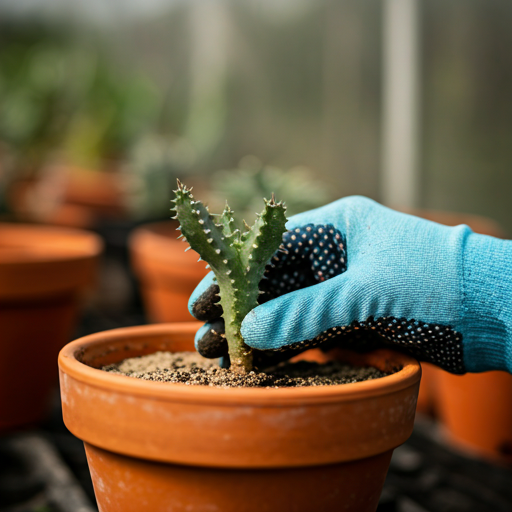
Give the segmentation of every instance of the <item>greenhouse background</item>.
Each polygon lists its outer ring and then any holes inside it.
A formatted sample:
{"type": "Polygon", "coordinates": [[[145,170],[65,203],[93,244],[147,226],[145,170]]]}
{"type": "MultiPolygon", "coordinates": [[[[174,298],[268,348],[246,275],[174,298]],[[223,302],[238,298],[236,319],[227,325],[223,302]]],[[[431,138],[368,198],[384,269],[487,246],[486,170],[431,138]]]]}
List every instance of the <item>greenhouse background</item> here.
{"type": "MultiPolygon", "coordinates": [[[[146,145],[154,154],[158,145],[174,148],[173,173],[198,177],[207,188],[213,171],[236,168],[241,159],[249,155],[277,168],[307,167],[318,182],[326,183],[330,199],[357,193],[385,202],[382,167],[383,127],[383,3],[374,0],[276,1],[239,0],[123,2],[41,2],[33,1],[1,2],[0,136],[3,160],[30,157],[87,169],[105,169],[105,162],[133,160],[136,146],[146,145]]],[[[417,192],[413,207],[481,214],[499,221],[509,234],[512,227],[509,193],[511,186],[512,77],[510,31],[512,8],[505,0],[432,1],[418,3],[418,109],[417,192]]],[[[15,166],[17,174],[29,172],[25,164],[15,166]]],[[[31,172],[41,172],[41,164],[30,163],[31,172]]]]}

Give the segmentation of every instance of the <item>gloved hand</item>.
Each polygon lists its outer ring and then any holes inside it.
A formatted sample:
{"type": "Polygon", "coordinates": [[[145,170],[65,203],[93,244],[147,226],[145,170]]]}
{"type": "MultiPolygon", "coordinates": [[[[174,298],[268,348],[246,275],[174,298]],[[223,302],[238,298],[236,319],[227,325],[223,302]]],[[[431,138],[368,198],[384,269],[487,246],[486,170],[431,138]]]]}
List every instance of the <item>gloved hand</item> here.
{"type": "MultiPolygon", "coordinates": [[[[262,303],[247,315],[242,324],[242,334],[248,346],[265,351],[298,350],[320,345],[340,344],[365,348],[387,345],[407,351],[421,360],[431,362],[455,373],[496,369],[512,370],[512,242],[473,233],[467,226],[448,227],[389,209],[363,197],[348,197],[318,209],[296,215],[289,220],[283,240],[288,254],[276,253],[267,269],[266,278],[260,284],[262,303]]],[[[196,334],[196,348],[206,357],[218,357],[227,353],[227,345],[222,337],[223,326],[213,274],[208,274],[190,297],[189,308],[194,317],[209,322],[196,334]]]]}

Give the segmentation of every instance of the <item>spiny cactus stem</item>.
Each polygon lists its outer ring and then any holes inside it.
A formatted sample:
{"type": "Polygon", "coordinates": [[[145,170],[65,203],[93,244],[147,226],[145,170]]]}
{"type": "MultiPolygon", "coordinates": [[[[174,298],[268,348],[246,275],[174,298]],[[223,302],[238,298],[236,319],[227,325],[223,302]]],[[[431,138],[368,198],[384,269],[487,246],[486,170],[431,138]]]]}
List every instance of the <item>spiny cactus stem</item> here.
{"type": "Polygon", "coordinates": [[[245,225],[246,230],[243,234],[236,228],[231,209],[226,205],[223,214],[215,219],[200,202],[194,200],[189,190],[179,182],[174,202],[177,215],[182,231],[190,245],[210,266],[214,273],[219,287],[225,325],[225,333],[228,344],[232,371],[245,372],[252,370],[252,350],[245,344],[240,330],[243,319],[258,303],[259,290],[258,285],[264,274],[266,265],[281,244],[286,221],[284,204],[275,202],[275,197],[265,203],[265,208],[252,227],[245,225]]]}

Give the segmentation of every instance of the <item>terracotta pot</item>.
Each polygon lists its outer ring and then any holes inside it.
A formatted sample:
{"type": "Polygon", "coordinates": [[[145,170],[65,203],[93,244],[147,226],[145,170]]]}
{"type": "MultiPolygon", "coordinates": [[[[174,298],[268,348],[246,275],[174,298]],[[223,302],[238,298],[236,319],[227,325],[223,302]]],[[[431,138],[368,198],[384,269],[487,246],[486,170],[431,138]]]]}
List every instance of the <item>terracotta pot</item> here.
{"type": "Polygon", "coordinates": [[[147,315],[151,322],[180,322],[193,320],[187,306],[190,295],[202,278],[207,274],[206,263],[198,261],[199,255],[192,250],[185,251],[187,245],[176,238],[180,231],[176,231],[177,223],[170,221],[165,221],[140,227],[135,230],[129,240],[132,267],[141,285],[141,290],[147,315]]]}
{"type": "Polygon", "coordinates": [[[69,167],[62,171],[65,177],[65,185],[63,202],[69,204],[80,206],[87,208],[93,212],[99,217],[116,218],[121,218],[126,217],[128,210],[126,199],[126,189],[124,176],[118,172],[114,165],[111,170],[106,170],[90,171],[92,170],[69,167]]]}
{"type": "Polygon", "coordinates": [[[439,413],[447,440],[457,447],[469,453],[504,462],[512,463],[512,374],[500,371],[496,371],[458,376],[439,370],[436,377],[440,391],[437,400],[439,413]]]}
{"type": "Polygon", "coordinates": [[[375,511],[393,449],[405,441],[412,431],[421,370],[419,364],[408,356],[384,350],[364,355],[338,351],[331,356],[386,369],[401,367],[397,373],[377,380],[337,386],[288,389],[224,389],[143,381],[102,371],[95,368],[127,358],[162,350],[180,351],[193,349],[193,335],[200,324],[166,324],[118,329],[88,336],[67,345],[60,353],[59,362],[64,422],[71,432],[84,441],[99,508],[104,512],[173,512],[217,510],[224,512],[281,511],[375,511]]]}
{"type": "Polygon", "coordinates": [[[97,259],[102,247],[100,239],[93,234],[67,229],[0,223],[0,431],[16,428],[39,421],[45,414],[49,392],[57,382],[57,369],[54,362],[58,352],[71,337],[79,301],[79,293],[93,281],[97,259]]]}
{"type": "Polygon", "coordinates": [[[421,362],[422,372],[422,376],[417,405],[417,412],[427,416],[433,417],[437,416],[437,395],[438,391],[437,372],[443,371],[440,368],[429,363],[421,362]]]}
{"type": "Polygon", "coordinates": [[[36,222],[66,227],[92,229],[103,219],[125,219],[129,216],[128,197],[128,185],[124,176],[113,166],[107,170],[91,170],[68,166],[53,165],[40,170],[36,177],[26,178],[17,180],[11,187],[8,199],[11,208],[18,219],[29,222],[36,222]]]}

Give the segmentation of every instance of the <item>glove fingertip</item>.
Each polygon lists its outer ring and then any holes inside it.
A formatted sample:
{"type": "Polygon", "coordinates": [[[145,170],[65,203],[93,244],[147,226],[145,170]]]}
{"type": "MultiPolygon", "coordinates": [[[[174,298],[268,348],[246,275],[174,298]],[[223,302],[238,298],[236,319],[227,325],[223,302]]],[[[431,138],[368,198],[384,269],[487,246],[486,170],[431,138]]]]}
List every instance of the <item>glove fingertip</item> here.
{"type": "Polygon", "coordinates": [[[224,324],[222,318],[214,322],[204,324],[196,333],[194,342],[197,352],[204,357],[211,359],[218,358],[224,356],[228,353],[228,345],[224,335],[224,324]]]}
{"type": "Polygon", "coordinates": [[[267,303],[259,306],[250,312],[243,320],[241,328],[241,333],[244,340],[247,345],[255,349],[262,350],[274,350],[279,348],[286,344],[275,338],[273,329],[264,318],[267,317],[266,312],[268,308],[267,303]]]}
{"type": "Polygon", "coordinates": [[[206,323],[200,327],[196,332],[194,340],[194,345],[196,350],[198,351],[199,342],[200,342],[210,329],[210,323],[206,323]]]}
{"type": "Polygon", "coordinates": [[[213,272],[209,272],[197,285],[190,297],[188,303],[188,307],[190,312],[192,312],[192,309],[195,303],[205,292],[214,282],[214,276],[213,272]]]}
{"type": "Polygon", "coordinates": [[[198,285],[189,298],[188,307],[190,314],[199,320],[204,321],[212,320],[221,316],[222,314],[222,308],[218,303],[220,299],[218,286],[214,281],[214,277],[213,273],[209,273],[198,285]]]}

